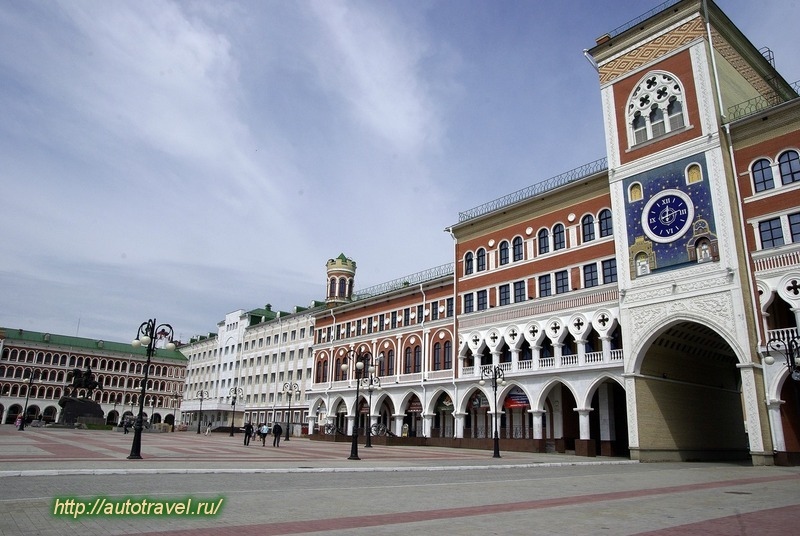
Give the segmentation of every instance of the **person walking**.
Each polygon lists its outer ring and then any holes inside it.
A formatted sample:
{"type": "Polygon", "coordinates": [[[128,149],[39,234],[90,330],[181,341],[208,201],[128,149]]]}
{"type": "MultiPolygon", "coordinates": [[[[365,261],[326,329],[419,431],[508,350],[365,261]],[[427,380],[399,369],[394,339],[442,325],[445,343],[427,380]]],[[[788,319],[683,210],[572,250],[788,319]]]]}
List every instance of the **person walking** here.
{"type": "Polygon", "coordinates": [[[265,446],[266,438],[269,434],[270,430],[268,425],[265,423],[261,426],[260,430],[262,442],[262,446],[265,446]]]}
{"type": "Polygon", "coordinates": [[[283,431],[281,425],[277,422],[272,426],[273,440],[273,447],[279,447],[281,436],[283,431]]]}
{"type": "Polygon", "coordinates": [[[253,432],[254,428],[252,424],[252,422],[247,422],[247,423],[244,428],[244,444],[245,446],[249,446],[250,441],[253,435],[253,432]]]}

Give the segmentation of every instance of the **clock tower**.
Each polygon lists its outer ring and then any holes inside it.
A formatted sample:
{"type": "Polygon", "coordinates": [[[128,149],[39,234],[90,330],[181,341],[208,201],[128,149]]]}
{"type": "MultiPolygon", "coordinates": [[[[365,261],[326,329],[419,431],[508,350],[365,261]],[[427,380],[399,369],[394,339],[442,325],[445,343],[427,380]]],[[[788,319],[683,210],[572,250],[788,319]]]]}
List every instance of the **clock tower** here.
{"type": "Polygon", "coordinates": [[[727,109],[747,95],[768,95],[779,77],[772,67],[711,0],[678,0],[668,3],[601,37],[589,52],[599,73],[607,146],[608,170],[615,229],[621,230],[616,241],[621,323],[625,350],[626,396],[631,418],[629,435],[632,457],[644,460],[673,460],[716,457],[720,453],[750,458],[755,463],[771,463],[770,435],[761,432],[767,415],[760,396],[742,396],[742,392],[763,392],[758,345],[752,328],[756,321],[736,179],[727,109]]]}

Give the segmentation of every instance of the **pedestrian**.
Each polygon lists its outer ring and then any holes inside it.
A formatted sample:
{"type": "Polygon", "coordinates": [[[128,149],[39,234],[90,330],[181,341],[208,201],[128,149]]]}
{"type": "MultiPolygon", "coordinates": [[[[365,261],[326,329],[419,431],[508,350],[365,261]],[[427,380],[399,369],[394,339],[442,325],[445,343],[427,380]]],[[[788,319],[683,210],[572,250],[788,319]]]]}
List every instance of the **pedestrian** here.
{"type": "Polygon", "coordinates": [[[265,423],[261,426],[260,431],[262,442],[262,446],[265,446],[266,438],[269,435],[270,431],[269,426],[265,423]]]}
{"type": "Polygon", "coordinates": [[[15,422],[15,426],[18,430],[22,424],[22,415],[20,412],[17,417],[15,422]]]}
{"type": "Polygon", "coordinates": [[[253,434],[254,427],[253,427],[252,423],[248,421],[244,428],[244,444],[245,446],[249,446],[250,441],[253,434]]]}
{"type": "Polygon", "coordinates": [[[130,424],[129,420],[125,419],[123,427],[124,433],[124,434],[128,434],[129,432],[130,424]]]}
{"type": "Polygon", "coordinates": [[[283,431],[281,425],[277,422],[272,426],[273,442],[273,447],[279,447],[282,431],[283,431]]]}
{"type": "Polygon", "coordinates": [[[211,423],[209,422],[207,422],[207,426],[205,431],[205,435],[208,436],[210,434],[211,430],[211,423]]]}

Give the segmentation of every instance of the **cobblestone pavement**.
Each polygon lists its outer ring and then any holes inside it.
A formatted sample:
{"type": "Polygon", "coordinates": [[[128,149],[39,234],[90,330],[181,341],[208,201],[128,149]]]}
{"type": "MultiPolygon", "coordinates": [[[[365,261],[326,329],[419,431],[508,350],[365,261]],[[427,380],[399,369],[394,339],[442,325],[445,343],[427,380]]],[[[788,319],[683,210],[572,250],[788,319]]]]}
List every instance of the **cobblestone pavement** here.
{"type": "Polygon", "coordinates": [[[621,459],[581,458],[570,455],[504,452],[499,460],[488,451],[426,447],[359,447],[360,460],[348,460],[351,444],[319,442],[295,437],[275,448],[254,442],[244,447],[240,435],[182,433],[142,435],[142,460],[128,460],[133,435],[110,432],[28,429],[21,433],[7,425],[0,429],[0,536],[125,534],[266,536],[275,534],[382,535],[420,531],[459,535],[517,534],[634,535],[671,536],[705,534],[800,535],[800,526],[794,520],[800,500],[800,468],[759,467],[731,464],[640,464],[621,459]],[[201,515],[178,515],[178,508],[195,509],[202,501],[201,515]],[[104,515],[115,509],[127,515],[104,515]],[[87,515],[92,507],[103,515],[87,515]],[[79,516],[78,503],[87,508],[79,516]]]}

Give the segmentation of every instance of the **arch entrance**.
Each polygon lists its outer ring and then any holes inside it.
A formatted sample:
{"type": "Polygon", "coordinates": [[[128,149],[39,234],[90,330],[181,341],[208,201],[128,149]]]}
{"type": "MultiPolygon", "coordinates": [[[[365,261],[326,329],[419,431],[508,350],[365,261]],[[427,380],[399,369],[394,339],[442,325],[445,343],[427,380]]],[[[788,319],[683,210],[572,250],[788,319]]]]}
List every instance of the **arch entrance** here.
{"type": "Polygon", "coordinates": [[[632,448],[631,457],[646,461],[740,460],[749,458],[749,444],[745,426],[741,392],[741,376],[737,366],[738,360],[732,348],[716,331],[700,323],[687,321],[674,324],[658,335],[644,352],[634,379],[638,432],[638,447],[632,448]]]}

